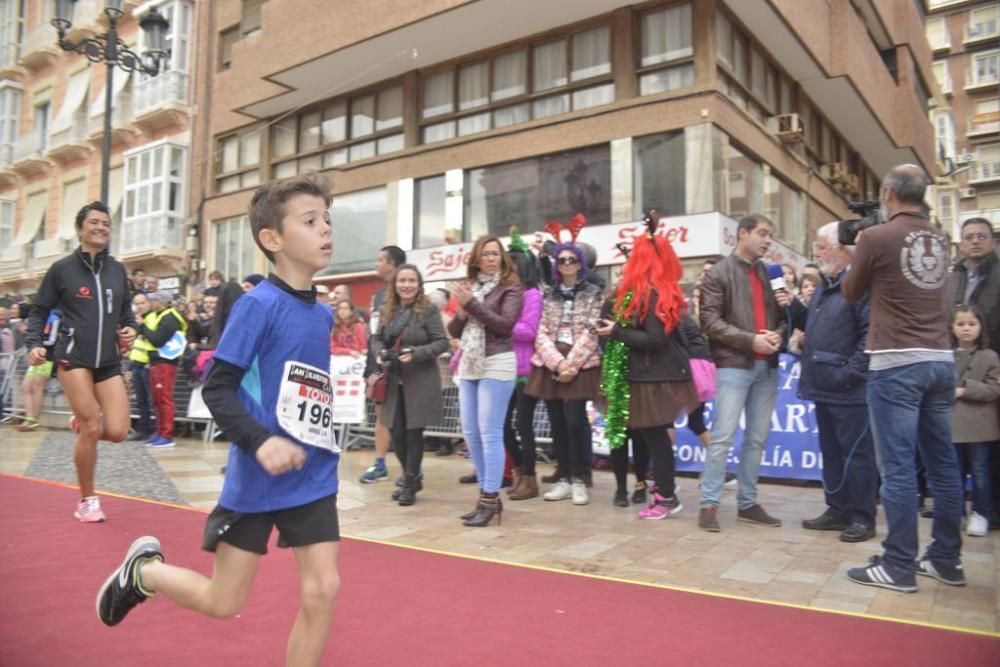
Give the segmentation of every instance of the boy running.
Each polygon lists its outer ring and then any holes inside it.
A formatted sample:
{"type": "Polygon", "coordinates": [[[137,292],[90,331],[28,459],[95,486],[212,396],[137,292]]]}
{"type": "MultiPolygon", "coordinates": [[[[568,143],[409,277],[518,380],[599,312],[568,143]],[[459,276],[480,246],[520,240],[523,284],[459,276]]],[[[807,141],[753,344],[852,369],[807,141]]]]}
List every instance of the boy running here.
{"type": "Polygon", "coordinates": [[[97,595],[97,613],[107,626],[117,625],[133,607],[158,593],[180,605],[214,618],[230,618],[240,610],[251,590],[260,556],[265,554],[273,526],[279,528],[278,546],[293,548],[301,578],[301,605],[286,648],[287,665],[318,665],[327,639],[339,585],[338,570],[337,468],[339,457],[332,426],[328,344],[332,328],[331,309],[317,302],[311,281],[314,274],[328,265],[332,250],[327,178],[311,173],[262,185],[252,197],[249,214],[255,242],[276,268],[270,277],[236,303],[215,355],[215,363],[204,389],[204,400],[231,445],[221,497],[206,524],[203,548],[215,553],[212,577],[165,563],[158,539],[148,536],[137,539],[97,595]]]}

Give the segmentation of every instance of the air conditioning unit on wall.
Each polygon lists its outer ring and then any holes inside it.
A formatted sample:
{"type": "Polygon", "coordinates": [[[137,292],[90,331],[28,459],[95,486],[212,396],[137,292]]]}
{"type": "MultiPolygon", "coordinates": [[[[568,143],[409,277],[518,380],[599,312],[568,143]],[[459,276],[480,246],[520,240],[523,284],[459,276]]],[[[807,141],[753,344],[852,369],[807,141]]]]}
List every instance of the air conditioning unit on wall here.
{"type": "Polygon", "coordinates": [[[960,197],[964,199],[967,198],[975,198],[977,193],[976,188],[972,187],[960,188],[960,197]]]}
{"type": "Polygon", "coordinates": [[[792,144],[801,143],[804,139],[804,127],[801,117],[795,113],[781,114],[774,116],[769,119],[769,127],[778,139],[784,143],[792,144]]]}
{"type": "Polygon", "coordinates": [[[835,162],[822,165],[821,172],[822,177],[835,186],[847,186],[851,175],[846,164],[841,162],[835,162]]]}

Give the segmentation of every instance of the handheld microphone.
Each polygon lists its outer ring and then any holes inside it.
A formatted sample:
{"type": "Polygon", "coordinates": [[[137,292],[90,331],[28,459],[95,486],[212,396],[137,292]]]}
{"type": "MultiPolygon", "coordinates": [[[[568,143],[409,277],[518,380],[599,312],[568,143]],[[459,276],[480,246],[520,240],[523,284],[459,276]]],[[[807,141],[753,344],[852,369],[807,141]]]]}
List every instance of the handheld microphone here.
{"type": "Polygon", "coordinates": [[[772,264],[768,266],[768,274],[770,281],[771,288],[773,292],[783,291],[787,291],[787,286],[784,277],[783,268],[778,264],[772,264]]]}

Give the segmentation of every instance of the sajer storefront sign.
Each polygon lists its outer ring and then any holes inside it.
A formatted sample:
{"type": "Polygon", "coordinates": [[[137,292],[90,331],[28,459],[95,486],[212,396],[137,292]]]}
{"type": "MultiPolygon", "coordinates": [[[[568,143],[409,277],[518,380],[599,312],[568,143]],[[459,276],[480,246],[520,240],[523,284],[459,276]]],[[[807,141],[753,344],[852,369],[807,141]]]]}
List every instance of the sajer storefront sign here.
{"type": "MultiPolygon", "coordinates": [[[[723,214],[713,212],[708,213],[662,218],[657,233],[667,239],[681,259],[728,255],[735,246],[737,223],[723,214]]],[[[466,274],[466,266],[474,242],[463,243],[407,250],[408,260],[420,268],[426,282],[462,279],[466,274]]],[[[623,264],[626,259],[617,245],[630,246],[633,238],[644,231],[643,221],[587,226],[581,232],[577,240],[590,244],[596,249],[598,266],[623,264]]],[[[800,271],[808,259],[782,243],[774,242],[766,260],[773,263],[788,263],[800,271]]],[[[537,249],[548,236],[540,231],[532,236],[526,235],[524,239],[537,249]]],[[[502,237],[504,244],[509,242],[509,237],[502,237]]]]}

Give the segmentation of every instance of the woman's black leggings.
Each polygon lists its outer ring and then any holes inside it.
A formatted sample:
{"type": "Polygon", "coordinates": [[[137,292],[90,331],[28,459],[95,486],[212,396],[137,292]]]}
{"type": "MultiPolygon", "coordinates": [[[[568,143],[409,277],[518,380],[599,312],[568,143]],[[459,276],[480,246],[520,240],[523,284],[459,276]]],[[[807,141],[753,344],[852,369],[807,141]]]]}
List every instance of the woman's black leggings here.
{"type": "Polygon", "coordinates": [[[550,421],[553,443],[560,473],[575,478],[582,478],[589,468],[591,443],[590,424],[587,417],[585,400],[557,400],[545,400],[550,421]]]}
{"type": "Polygon", "coordinates": [[[509,402],[504,424],[504,445],[515,466],[519,466],[523,475],[535,475],[536,445],[533,420],[535,409],[539,399],[528,395],[524,393],[525,383],[521,382],[517,384],[509,402]],[[516,411],[516,419],[511,417],[516,411]]]}
{"type": "Polygon", "coordinates": [[[393,449],[405,474],[418,476],[422,464],[423,450],[423,428],[407,429],[404,391],[403,387],[399,385],[393,422],[391,430],[391,441],[393,449]]]}
{"type": "Polygon", "coordinates": [[[653,478],[659,494],[664,497],[670,497],[674,496],[675,479],[675,457],[667,424],[639,429],[629,429],[628,434],[632,440],[634,448],[638,449],[637,442],[642,442],[652,459],[653,478]]]}
{"type": "MultiPolygon", "coordinates": [[[[627,478],[629,463],[629,453],[628,441],[620,446],[611,450],[610,459],[617,486],[620,490],[627,488],[627,478]]],[[[633,430],[628,430],[627,437],[632,443],[634,471],[637,482],[645,481],[649,464],[649,452],[643,440],[633,435],[633,430]]]]}

